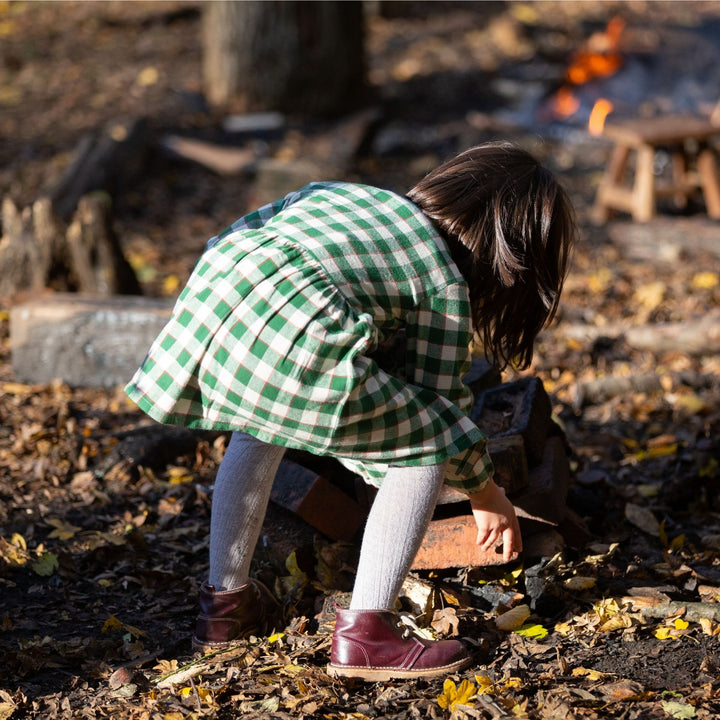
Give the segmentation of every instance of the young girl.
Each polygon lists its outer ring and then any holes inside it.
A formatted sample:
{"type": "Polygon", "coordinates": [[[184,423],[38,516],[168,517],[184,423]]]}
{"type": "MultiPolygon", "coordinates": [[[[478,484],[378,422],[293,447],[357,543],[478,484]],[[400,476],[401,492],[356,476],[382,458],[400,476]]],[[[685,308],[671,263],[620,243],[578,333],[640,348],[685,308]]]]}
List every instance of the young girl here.
{"type": "Polygon", "coordinates": [[[367,520],[350,608],[338,610],[328,674],[374,680],[439,676],[466,667],[471,657],[459,640],[427,641],[399,627],[394,608],[397,596],[426,530],[443,480],[469,495],[483,550],[502,545],[505,561],[522,546],[514,508],[494,481],[485,438],[467,415],[473,396],[461,380],[470,365],[469,347],[475,330],[483,340],[486,354],[504,368],[511,361],[526,368],[532,358],[534,337],[556,312],[575,230],[569,200],[552,175],[523,150],[509,143],[492,143],[469,149],[427,175],[405,197],[370,186],[340,182],[314,183],[242,218],[209,242],[166,326],[125,391],[143,410],[159,422],[234,432],[217,475],[212,501],[209,578],[200,588],[200,608],[193,643],[202,649],[223,647],[235,639],[271,629],[278,620],[278,604],[266,587],[249,576],[251,559],[261,528],[275,474],[286,447],[332,456],[379,488],[367,520]],[[372,358],[372,352],[402,328],[406,336],[406,379],[387,374],[372,358]]]}

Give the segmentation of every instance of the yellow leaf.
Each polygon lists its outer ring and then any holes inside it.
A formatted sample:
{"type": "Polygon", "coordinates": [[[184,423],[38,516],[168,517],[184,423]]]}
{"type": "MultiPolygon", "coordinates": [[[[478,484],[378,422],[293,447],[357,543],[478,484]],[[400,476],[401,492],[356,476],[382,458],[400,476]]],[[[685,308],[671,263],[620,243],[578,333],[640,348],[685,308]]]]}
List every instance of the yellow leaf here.
{"type": "Polygon", "coordinates": [[[665,285],[662,281],[658,281],[639,286],[634,293],[634,300],[643,307],[648,310],[652,310],[659,306],[664,298],[665,290],[665,285]]]}
{"type": "Polygon", "coordinates": [[[520,678],[512,676],[502,680],[501,683],[503,690],[514,689],[518,688],[522,686],[522,682],[520,678]]]}
{"type": "Polygon", "coordinates": [[[659,626],[654,632],[655,637],[661,640],[665,640],[677,637],[677,631],[673,627],[665,626],[659,626]]]}
{"type": "Polygon", "coordinates": [[[15,533],[11,536],[10,541],[0,538],[0,557],[7,563],[12,566],[22,566],[26,564],[29,558],[26,542],[22,535],[15,533]]]}
{"type": "Polygon", "coordinates": [[[596,670],[582,667],[578,667],[573,669],[571,673],[573,677],[584,677],[593,682],[603,679],[606,675],[606,674],[596,670]]]}
{"type": "Polygon", "coordinates": [[[476,694],[476,688],[474,684],[466,679],[461,682],[457,687],[452,680],[446,679],[443,686],[443,693],[437,697],[438,704],[441,708],[446,709],[453,710],[456,705],[471,705],[471,700],[476,694]]]}
{"type": "Polygon", "coordinates": [[[179,694],[183,697],[187,697],[194,696],[196,692],[198,696],[202,700],[207,700],[208,698],[212,698],[212,692],[209,688],[199,687],[186,686],[179,690],[179,694]]]}
{"type": "Polygon", "coordinates": [[[611,632],[618,629],[628,628],[632,626],[632,618],[626,614],[618,614],[614,615],[604,622],[597,628],[599,632],[611,632]]]}
{"type": "Polygon", "coordinates": [[[163,293],[167,295],[174,295],[178,289],[180,285],[180,278],[176,275],[172,274],[165,277],[162,285],[163,293]]]}
{"type": "Polygon", "coordinates": [[[608,268],[601,268],[586,278],[586,283],[589,290],[594,293],[603,293],[611,284],[613,277],[612,271],[608,268]]]}
{"type": "Polygon", "coordinates": [[[696,394],[691,392],[686,392],[682,393],[676,393],[666,396],[675,408],[685,411],[692,414],[700,414],[708,410],[709,405],[703,398],[696,394]]]}
{"type": "Polygon", "coordinates": [[[103,634],[109,631],[120,630],[123,628],[123,624],[118,618],[111,614],[104,623],[101,631],[103,634]]]}
{"type": "Polygon", "coordinates": [[[475,680],[478,686],[477,689],[477,695],[492,694],[495,689],[494,684],[490,677],[486,675],[475,675],[475,680]]]}
{"type": "Polygon", "coordinates": [[[691,287],[696,290],[705,289],[711,289],[718,286],[720,282],[720,276],[715,272],[708,271],[706,272],[701,272],[694,275],[691,281],[691,287]]]}
{"type": "Polygon", "coordinates": [[[299,566],[297,559],[296,552],[292,551],[286,559],[285,565],[290,575],[277,578],[281,588],[285,592],[289,592],[295,588],[303,586],[307,583],[308,579],[307,575],[299,566]]]}
{"type": "Polygon", "coordinates": [[[673,623],[676,630],[683,630],[688,628],[689,627],[689,623],[681,618],[676,618],[673,623]]]}
{"type": "Polygon", "coordinates": [[[285,637],[285,633],[279,632],[281,633],[276,633],[269,636],[267,640],[271,643],[279,642],[278,641],[285,637]]]}
{"type": "Polygon", "coordinates": [[[65,522],[60,519],[48,519],[47,523],[55,528],[48,536],[50,538],[56,538],[62,540],[66,540],[72,538],[81,528],[65,522]]]}
{"type": "Polygon", "coordinates": [[[8,19],[0,20],[0,37],[8,37],[14,34],[16,30],[16,24],[14,20],[8,19]]]}
{"type": "Polygon", "coordinates": [[[168,482],[171,484],[180,484],[192,482],[193,477],[186,468],[174,466],[168,470],[168,482]]]}
{"type": "Polygon", "coordinates": [[[540,19],[540,15],[537,9],[530,4],[522,3],[512,3],[508,9],[515,19],[524,24],[536,24],[540,19]]]}
{"type": "Polygon", "coordinates": [[[143,69],[138,75],[137,80],[138,86],[147,87],[156,84],[159,78],[159,73],[156,67],[149,66],[143,69]]]}
{"type": "Polygon", "coordinates": [[[672,539],[669,545],[670,549],[675,551],[681,549],[684,544],[686,539],[684,534],[681,534],[672,539]]]}
{"type": "Polygon", "coordinates": [[[540,624],[527,624],[513,631],[517,634],[523,637],[538,639],[541,639],[547,636],[548,630],[540,624]]]}
{"type": "Polygon", "coordinates": [[[523,625],[531,613],[530,609],[528,605],[523,604],[515,607],[509,610],[495,618],[495,624],[500,630],[511,631],[516,629],[523,625]]]}

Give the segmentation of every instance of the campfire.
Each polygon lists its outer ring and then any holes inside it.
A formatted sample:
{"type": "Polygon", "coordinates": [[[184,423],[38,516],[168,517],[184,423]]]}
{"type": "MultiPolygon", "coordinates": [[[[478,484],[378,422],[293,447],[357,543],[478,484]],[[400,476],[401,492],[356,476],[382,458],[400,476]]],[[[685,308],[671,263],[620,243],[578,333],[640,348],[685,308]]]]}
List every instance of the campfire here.
{"type": "MultiPolygon", "coordinates": [[[[623,65],[623,56],[619,48],[625,23],[621,18],[615,17],[610,20],[603,32],[593,34],[582,48],[574,53],[564,78],[564,83],[551,98],[550,104],[551,112],[555,119],[566,120],[575,115],[582,108],[582,103],[577,93],[577,88],[598,79],[613,76],[623,65]]],[[[589,114],[587,128],[592,135],[602,135],[605,119],[615,106],[608,98],[600,97],[595,101],[589,114]]]]}

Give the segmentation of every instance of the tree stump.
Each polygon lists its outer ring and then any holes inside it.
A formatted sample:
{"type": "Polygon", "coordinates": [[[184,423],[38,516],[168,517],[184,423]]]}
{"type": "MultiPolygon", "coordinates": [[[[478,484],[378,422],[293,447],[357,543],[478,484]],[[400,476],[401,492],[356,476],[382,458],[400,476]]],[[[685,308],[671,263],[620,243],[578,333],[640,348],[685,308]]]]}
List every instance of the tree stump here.
{"type": "Polygon", "coordinates": [[[113,229],[110,197],[102,193],[88,195],[80,199],[76,213],[66,230],[53,212],[51,199],[42,197],[32,205],[21,210],[7,197],[3,200],[1,215],[3,235],[0,239],[0,298],[12,299],[22,294],[35,294],[49,288],[62,291],[72,291],[104,295],[141,293],[140,285],[131,267],[123,255],[119,240],[113,229]]]}

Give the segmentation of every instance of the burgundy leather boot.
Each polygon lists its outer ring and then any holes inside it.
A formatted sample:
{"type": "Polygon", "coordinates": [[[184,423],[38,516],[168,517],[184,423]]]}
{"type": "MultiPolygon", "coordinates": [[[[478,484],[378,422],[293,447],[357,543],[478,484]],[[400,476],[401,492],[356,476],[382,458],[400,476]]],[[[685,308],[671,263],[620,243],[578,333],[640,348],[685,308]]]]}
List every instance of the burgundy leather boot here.
{"type": "Polygon", "coordinates": [[[419,637],[401,622],[397,614],[388,610],[349,610],[337,609],[335,628],[332,641],[331,661],[327,668],[328,674],[332,677],[356,678],[369,681],[385,681],[393,679],[431,678],[452,673],[465,667],[471,662],[471,656],[459,640],[430,641],[419,637]]]}
{"type": "Polygon", "coordinates": [[[281,620],[281,607],[267,587],[257,580],[251,579],[247,584],[237,589],[226,591],[216,591],[214,587],[205,583],[200,587],[199,598],[200,612],[197,618],[195,633],[192,639],[193,647],[205,651],[227,647],[233,641],[254,634],[262,634],[272,630],[281,620]]]}

